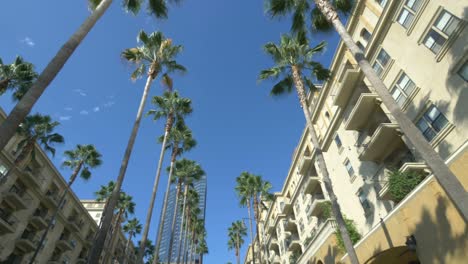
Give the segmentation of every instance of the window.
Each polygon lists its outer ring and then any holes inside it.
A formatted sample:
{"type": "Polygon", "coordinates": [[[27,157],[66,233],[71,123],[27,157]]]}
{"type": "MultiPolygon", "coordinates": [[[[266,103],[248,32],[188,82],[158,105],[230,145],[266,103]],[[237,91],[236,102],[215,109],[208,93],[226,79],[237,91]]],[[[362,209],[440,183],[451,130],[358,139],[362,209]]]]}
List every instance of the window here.
{"type": "Polygon", "coordinates": [[[362,39],[365,40],[366,43],[370,40],[371,36],[371,34],[367,29],[363,28],[360,35],[361,35],[362,39]]]}
{"type": "Polygon", "coordinates": [[[336,145],[338,146],[336,147],[340,150],[342,147],[342,143],[340,137],[337,135],[336,135],[334,140],[336,145]]]}
{"type": "Polygon", "coordinates": [[[363,51],[365,50],[365,48],[363,44],[359,41],[356,42],[356,43],[359,48],[363,51]]]}
{"type": "Polygon", "coordinates": [[[402,74],[398,81],[394,86],[392,89],[391,93],[393,97],[399,106],[402,107],[403,105],[414,90],[415,89],[415,85],[413,81],[404,73],[402,73],[402,74]]]}
{"type": "Polygon", "coordinates": [[[347,159],[344,164],[348,173],[350,177],[353,177],[355,173],[354,174],[354,170],[349,160],[347,159]]]}
{"type": "Polygon", "coordinates": [[[362,188],[359,188],[357,195],[364,210],[367,214],[371,209],[371,206],[367,198],[367,195],[362,188]]]}
{"type": "Polygon", "coordinates": [[[96,213],[96,217],[100,217],[101,215],[101,213],[96,213]]]}
{"type": "Polygon", "coordinates": [[[422,0],[406,0],[405,4],[404,4],[400,14],[399,13],[398,21],[404,28],[408,29],[411,24],[413,21],[416,14],[421,6],[422,2],[422,0]]]}
{"type": "Polygon", "coordinates": [[[430,141],[447,125],[448,121],[444,115],[432,104],[426,111],[417,123],[418,128],[420,129],[426,139],[430,141]]]}
{"type": "Polygon", "coordinates": [[[304,224],[302,219],[300,219],[299,224],[299,231],[302,232],[304,231],[304,224]]]}
{"type": "Polygon", "coordinates": [[[296,203],[295,206],[296,213],[299,213],[299,209],[300,209],[299,203],[296,203]]]}
{"type": "Polygon", "coordinates": [[[383,49],[381,49],[373,65],[373,69],[376,71],[377,75],[381,78],[383,73],[385,69],[388,65],[390,60],[390,57],[387,52],[383,49]]]}
{"type": "Polygon", "coordinates": [[[376,0],[376,1],[380,6],[385,7],[387,2],[387,0],[376,0]]]}
{"type": "Polygon", "coordinates": [[[433,53],[438,54],[442,47],[458,26],[460,20],[445,10],[443,10],[438,17],[435,22],[432,26],[424,40],[424,45],[430,49],[433,53]]]}
{"type": "MultiPolygon", "coordinates": [[[[468,61],[466,61],[458,71],[459,72],[457,72],[459,76],[467,82],[468,82],[468,61]]],[[[1,166],[0,168],[0,174],[1,172],[1,166]]]]}
{"type": "Polygon", "coordinates": [[[6,176],[8,172],[8,168],[2,164],[0,164],[0,178],[2,178],[6,176]]]}

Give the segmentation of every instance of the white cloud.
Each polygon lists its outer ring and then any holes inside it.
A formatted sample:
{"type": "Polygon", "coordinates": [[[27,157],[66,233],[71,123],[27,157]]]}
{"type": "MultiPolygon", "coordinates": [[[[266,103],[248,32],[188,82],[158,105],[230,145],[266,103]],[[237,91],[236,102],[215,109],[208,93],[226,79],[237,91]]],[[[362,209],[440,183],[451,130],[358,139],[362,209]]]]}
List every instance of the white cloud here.
{"type": "Polygon", "coordinates": [[[107,108],[112,106],[116,103],[113,101],[109,101],[103,104],[103,106],[107,108]]]}
{"type": "Polygon", "coordinates": [[[87,96],[86,92],[84,90],[80,89],[74,89],[73,91],[77,93],[81,96],[87,96]]]}
{"type": "Polygon", "coordinates": [[[81,110],[80,113],[80,115],[88,115],[89,113],[89,112],[85,110],[81,110]]]}
{"type": "Polygon", "coordinates": [[[99,112],[100,111],[100,107],[97,106],[93,108],[93,112],[99,112]]]}
{"type": "Polygon", "coordinates": [[[25,37],[25,38],[21,40],[21,43],[23,43],[30,47],[34,47],[35,46],[35,42],[29,37],[25,37]]]}
{"type": "Polygon", "coordinates": [[[68,111],[72,111],[74,109],[71,107],[65,107],[64,110],[68,111]]]}
{"type": "Polygon", "coordinates": [[[73,117],[71,116],[60,116],[59,119],[61,121],[67,121],[71,119],[73,117]]]}

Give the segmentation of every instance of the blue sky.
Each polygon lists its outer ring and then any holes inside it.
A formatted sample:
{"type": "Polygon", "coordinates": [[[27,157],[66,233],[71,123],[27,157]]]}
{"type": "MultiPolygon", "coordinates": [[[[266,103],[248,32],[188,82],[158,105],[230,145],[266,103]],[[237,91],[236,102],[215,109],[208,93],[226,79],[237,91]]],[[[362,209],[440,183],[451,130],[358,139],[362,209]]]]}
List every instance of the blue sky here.
{"type": "MultiPolygon", "coordinates": [[[[121,10],[120,1],[115,2],[94,28],[43,95],[33,111],[50,115],[62,123],[58,131],[66,138],[66,143],[58,148],[54,163],[59,166],[64,150],[73,148],[77,144],[94,144],[103,155],[104,164],[93,172],[93,178],[88,182],[78,181],[73,188],[81,199],[93,198],[93,193],[103,184],[116,178],[124,150],[136,112],[145,80],[132,82],[129,77],[132,69],[119,56],[123,49],[136,46],[136,35],[141,28],[148,32],[161,30],[177,44],[183,44],[185,48],[178,61],[189,69],[187,75],[174,77],[175,88],[184,96],[193,99],[194,113],[187,120],[199,145],[185,156],[201,163],[208,176],[207,218],[208,244],[210,253],[205,259],[206,264],[216,264],[236,261],[233,253],[226,250],[226,231],[231,222],[247,216],[246,209],[238,207],[238,201],[234,192],[235,178],[244,170],[261,175],[272,183],[275,191],[280,190],[290,165],[291,158],[304,126],[304,119],[295,94],[279,98],[269,97],[270,82],[258,84],[257,77],[260,70],[271,66],[271,62],[261,49],[266,42],[279,40],[280,34],[288,32],[290,20],[273,21],[263,12],[263,1],[242,0],[232,1],[206,0],[202,1],[186,0],[181,6],[171,8],[169,21],[157,21],[142,12],[137,18],[121,10]]],[[[38,71],[42,70],[58,49],[88,15],[86,1],[49,0],[46,4],[40,1],[25,0],[2,2],[0,57],[9,64],[17,54],[35,64],[38,71]]],[[[136,215],[142,222],[145,217],[160,149],[156,141],[162,130],[162,125],[146,118],[142,123],[124,183],[124,190],[135,198],[137,205],[136,215]]],[[[336,35],[315,35],[315,42],[325,39],[329,41],[328,50],[316,60],[328,65],[337,44],[336,35]]],[[[150,238],[154,241],[166,179],[164,175],[157,198],[150,238]]],[[[10,94],[0,97],[0,106],[8,112],[12,109],[10,94]]],[[[151,96],[162,94],[162,89],[158,80],[152,87],[151,96]]],[[[71,172],[62,170],[64,176],[68,177],[71,172]]]]}

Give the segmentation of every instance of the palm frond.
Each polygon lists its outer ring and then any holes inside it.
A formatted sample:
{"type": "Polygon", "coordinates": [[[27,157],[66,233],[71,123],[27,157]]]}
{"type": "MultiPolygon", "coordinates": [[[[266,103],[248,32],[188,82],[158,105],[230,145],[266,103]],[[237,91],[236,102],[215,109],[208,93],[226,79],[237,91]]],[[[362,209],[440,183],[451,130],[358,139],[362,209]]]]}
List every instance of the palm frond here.
{"type": "Polygon", "coordinates": [[[270,95],[275,96],[281,95],[287,93],[291,93],[293,90],[293,79],[291,75],[289,75],[284,78],[284,79],[280,81],[272,87],[272,89],[270,93],[270,95]]]}
{"type": "Polygon", "coordinates": [[[168,17],[168,8],[165,0],[149,0],[148,3],[148,9],[149,13],[153,15],[157,18],[162,19],[167,19],[168,17]]]}
{"type": "Polygon", "coordinates": [[[123,7],[125,11],[130,12],[135,15],[137,15],[141,8],[142,0],[124,0],[122,3],[123,7]]]}

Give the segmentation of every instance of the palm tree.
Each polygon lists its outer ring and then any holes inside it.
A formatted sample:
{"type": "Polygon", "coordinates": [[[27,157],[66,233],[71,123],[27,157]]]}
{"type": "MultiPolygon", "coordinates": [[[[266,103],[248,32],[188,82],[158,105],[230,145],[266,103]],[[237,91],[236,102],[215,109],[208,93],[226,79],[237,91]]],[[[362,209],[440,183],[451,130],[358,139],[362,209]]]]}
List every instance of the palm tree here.
{"type": "Polygon", "coordinates": [[[25,161],[27,157],[30,157],[30,161],[35,159],[36,153],[35,143],[39,143],[43,147],[45,151],[50,152],[54,157],[55,153],[55,148],[52,146],[57,143],[64,143],[64,138],[60,134],[52,132],[60,123],[56,121],[52,121],[51,117],[47,115],[35,114],[25,118],[24,122],[18,127],[18,133],[22,138],[19,142],[16,149],[17,156],[14,164],[19,165],[25,161]]]}
{"type": "Polygon", "coordinates": [[[152,83],[159,73],[165,72],[166,75],[175,71],[185,72],[185,68],[174,60],[183,47],[176,45],[175,47],[170,39],[166,39],[161,32],[155,32],[148,36],[144,31],[140,31],[138,38],[144,45],[134,48],[127,49],[121,54],[125,59],[139,66],[133,73],[131,78],[135,79],[144,74],[148,67],[147,79],[136,117],[120,168],[114,191],[107,204],[103,213],[103,219],[101,227],[99,230],[89,257],[91,263],[97,263],[101,254],[103,248],[103,244],[105,240],[112,222],[113,212],[117,204],[120,190],[124,180],[126,171],[128,164],[139,128],[146,100],[152,83]]]}
{"type": "Polygon", "coordinates": [[[173,174],[171,178],[171,182],[177,182],[176,193],[176,199],[174,205],[174,212],[171,227],[171,232],[169,245],[168,260],[167,264],[169,264],[172,256],[172,250],[174,239],[174,235],[176,222],[177,216],[178,218],[179,198],[181,191],[182,185],[184,185],[184,194],[182,210],[182,225],[183,227],[183,222],[186,203],[188,188],[193,186],[193,182],[199,180],[205,173],[199,164],[192,160],[182,159],[183,160],[176,161],[173,168],[173,174]]]}
{"type": "MultiPolygon", "coordinates": [[[[197,140],[193,139],[192,132],[184,123],[183,118],[179,117],[176,125],[171,130],[167,138],[167,143],[163,145],[167,148],[171,148],[171,160],[169,170],[168,178],[161,216],[162,221],[159,226],[156,241],[156,251],[159,252],[166,212],[167,210],[171,181],[174,165],[178,156],[185,152],[190,150],[196,146],[196,141],[197,140]]],[[[158,254],[155,258],[154,263],[158,263],[159,259],[158,254]]],[[[160,142],[164,142],[165,136],[159,139],[160,142]]]]}
{"type": "Polygon", "coordinates": [[[194,263],[194,256],[196,245],[197,245],[199,236],[205,232],[204,224],[204,220],[198,217],[200,216],[196,215],[193,215],[191,235],[189,251],[189,256],[188,261],[189,259],[190,263],[194,263]]]}
{"type": "Polygon", "coordinates": [[[208,254],[209,252],[206,240],[206,232],[201,236],[199,237],[200,241],[198,244],[197,249],[196,247],[196,252],[199,256],[199,264],[202,264],[203,262],[203,255],[208,254]]]}
{"type": "Polygon", "coordinates": [[[182,263],[186,262],[187,257],[189,234],[189,228],[192,228],[193,220],[199,216],[202,210],[199,207],[199,195],[197,191],[193,189],[189,189],[187,195],[185,213],[185,228],[183,224],[181,227],[184,228],[183,234],[183,238],[181,240],[182,244],[179,243],[178,251],[178,255],[177,262],[181,263],[180,262],[181,258],[182,253],[182,263]]]}
{"type": "Polygon", "coordinates": [[[52,227],[56,221],[57,216],[60,208],[62,208],[65,198],[72,185],[78,176],[84,180],[89,180],[92,175],[90,169],[98,167],[102,164],[101,155],[95,148],[94,145],[80,145],[78,144],[75,149],[65,151],[64,154],[67,158],[63,163],[63,166],[71,169],[72,173],[68,182],[67,187],[64,191],[49,221],[48,225],[43,233],[34,253],[30,260],[30,264],[34,263],[37,256],[44,243],[49,231],[52,227]]]}
{"type": "MultiPolygon", "coordinates": [[[[76,49],[80,45],[82,41],[106,11],[114,0],[88,0],[89,6],[92,11],[91,14],[78,29],[64,44],[44,69],[21,100],[16,105],[10,113],[7,118],[0,126],[0,150],[4,149],[9,140],[13,137],[17,128],[30,112],[32,108],[49,85],[55,78],[76,49]]],[[[171,0],[167,1],[157,0],[148,0],[147,8],[148,12],[158,18],[166,19],[168,15],[168,2],[178,3],[182,0],[171,0]]],[[[123,7],[126,12],[130,12],[136,15],[140,11],[142,0],[123,0],[123,7]]],[[[93,257],[93,261],[98,259],[93,257]]]]}
{"type": "MultiPolygon", "coordinates": [[[[305,32],[305,13],[311,14],[311,20],[314,29],[323,31],[334,28],[357,62],[364,75],[369,81],[371,85],[398,124],[401,130],[418,153],[432,171],[434,176],[452,201],[464,219],[468,222],[468,194],[460,182],[438,154],[425,138],[420,131],[397,104],[387,88],[364,55],[363,51],[359,48],[339,18],[338,12],[347,13],[351,11],[353,6],[353,0],[336,0],[332,1],[324,0],[314,0],[315,5],[311,12],[311,5],[305,0],[298,1],[294,0],[269,0],[270,4],[267,10],[274,16],[282,15],[294,11],[293,30],[305,32]]],[[[400,1],[394,1],[390,3],[396,5],[400,1]]]]}
{"type": "MultiPolygon", "coordinates": [[[[156,107],[156,109],[149,110],[148,115],[153,115],[155,121],[166,117],[165,131],[164,132],[158,165],[154,181],[152,193],[148,210],[140,247],[144,246],[148,235],[158,187],[163,162],[166,149],[166,143],[173,126],[174,122],[181,122],[184,116],[190,114],[192,111],[190,99],[180,97],[177,91],[173,92],[167,91],[161,96],[154,96],[152,102],[156,107]]],[[[137,259],[141,262],[143,256],[140,254],[137,259]]],[[[159,249],[158,241],[155,249],[159,249]]],[[[158,256],[154,259],[157,260],[158,256]]]]}
{"type": "Polygon", "coordinates": [[[107,201],[115,188],[115,182],[113,181],[109,181],[107,185],[101,185],[99,190],[94,193],[94,194],[96,197],[96,201],[107,201]]]}
{"type": "Polygon", "coordinates": [[[291,37],[287,35],[283,35],[279,46],[273,43],[268,43],[264,46],[265,52],[271,56],[276,64],[274,67],[264,70],[260,73],[260,79],[263,80],[271,78],[276,79],[285,76],[271,90],[271,95],[276,95],[293,92],[293,87],[295,87],[305,116],[308,130],[314,148],[317,165],[322,175],[324,184],[331,201],[333,213],[336,219],[337,225],[343,238],[346,249],[350,257],[352,263],[357,264],[358,260],[350,238],[335,194],[331,182],[329,174],[324,158],[321,147],[319,143],[312,123],[312,119],[306,95],[306,88],[315,91],[316,89],[310,78],[304,76],[310,74],[319,80],[324,80],[329,76],[329,72],[319,63],[312,60],[312,56],[322,51],[325,46],[324,42],[310,49],[307,39],[300,34],[296,37],[291,37]]]}
{"type": "MultiPolygon", "coordinates": [[[[153,258],[155,254],[156,256],[157,254],[157,252],[155,252],[155,248],[151,240],[149,239],[148,239],[145,246],[143,255],[146,260],[144,263],[147,264],[151,264],[152,262],[151,258],[153,258]]],[[[138,255],[141,250],[140,246],[135,248],[135,253],[138,255]]],[[[139,240],[138,245],[142,243],[139,240]]],[[[144,262],[139,262],[142,263],[144,262]]],[[[138,263],[137,261],[136,263],[138,263]]]]}
{"type": "Polygon", "coordinates": [[[244,239],[243,239],[247,234],[247,230],[244,223],[242,221],[238,220],[238,221],[233,222],[229,228],[228,229],[228,238],[229,236],[228,245],[228,249],[231,250],[235,250],[235,255],[237,260],[237,264],[240,264],[240,249],[244,243],[244,239]]]}
{"type": "Polygon", "coordinates": [[[140,234],[142,229],[142,226],[137,218],[133,218],[133,219],[128,220],[126,224],[123,226],[123,230],[124,232],[129,234],[128,240],[127,243],[125,250],[125,254],[124,254],[126,257],[124,263],[127,263],[128,251],[129,250],[132,239],[132,238],[136,237],[136,234],[140,234]]]}
{"type": "MultiPolygon", "coordinates": [[[[257,232],[257,236],[258,245],[260,245],[260,226],[259,224],[262,210],[261,201],[263,198],[268,200],[271,199],[272,194],[270,192],[272,186],[270,182],[263,180],[261,176],[257,175],[251,175],[253,192],[254,194],[253,201],[254,217],[256,225],[257,232]]],[[[269,254],[267,249],[265,250],[266,254],[269,254]]],[[[259,257],[262,257],[261,253],[259,257]]],[[[266,249],[266,246],[263,248],[266,249]]]]}
{"type": "Polygon", "coordinates": [[[250,231],[250,237],[252,248],[253,263],[255,263],[255,252],[253,240],[254,239],[253,232],[253,227],[251,214],[252,202],[254,195],[254,190],[252,187],[252,179],[250,174],[246,172],[242,172],[240,176],[236,178],[237,186],[236,184],[235,190],[240,200],[240,205],[243,207],[247,207],[250,231]]]}
{"type": "Polygon", "coordinates": [[[15,60],[11,65],[4,64],[0,57],[0,96],[8,90],[14,90],[13,95],[13,101],[19,101],[26,92],[31,86],[37,77],[37,74],[34,70],[34,64],[24,61],[22,57],[17,56],[15,60]]]}

